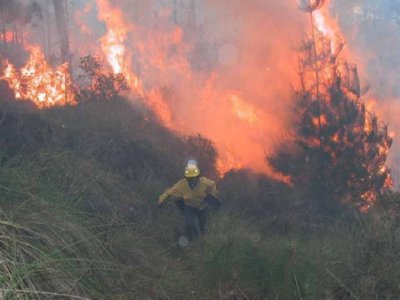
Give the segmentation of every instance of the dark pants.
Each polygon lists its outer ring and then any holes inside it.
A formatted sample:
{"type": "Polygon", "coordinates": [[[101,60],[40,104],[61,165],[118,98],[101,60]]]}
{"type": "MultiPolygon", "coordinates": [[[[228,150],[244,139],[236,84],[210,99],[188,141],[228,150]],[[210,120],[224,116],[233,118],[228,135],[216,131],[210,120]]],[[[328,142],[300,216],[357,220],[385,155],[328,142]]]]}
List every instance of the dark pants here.
{"type": "Polygon", "coordinates": [[[177,207],[183,212],[185,221],[185,229],[187,237],[190,241],[192,241],[199,231],[203,233],[205,229],[205,225],[207,217],[206,209],[201,209],[185,205],[183,201],[184,200],[178,200],[176,203],[177,207]],[[196,222],[196,218],[198,221],[198,227],[197,229],[196,222]]]}

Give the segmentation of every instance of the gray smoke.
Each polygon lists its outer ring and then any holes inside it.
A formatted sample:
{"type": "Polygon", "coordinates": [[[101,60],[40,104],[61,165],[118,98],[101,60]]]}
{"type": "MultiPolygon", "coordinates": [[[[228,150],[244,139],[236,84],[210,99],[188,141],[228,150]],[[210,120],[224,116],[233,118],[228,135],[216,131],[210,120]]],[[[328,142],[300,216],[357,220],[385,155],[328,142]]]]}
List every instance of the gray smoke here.
{"type": "Polygon", "coordinates": [[[8,24],[10,23],[17,22],[21,23],[24,25],[29,23],[36,18],[42,19],[43,15],[42,12],[42,8],[37,1],[28,1],[6,0],[0,0],[0,10],[2,21],[8,24]]]}

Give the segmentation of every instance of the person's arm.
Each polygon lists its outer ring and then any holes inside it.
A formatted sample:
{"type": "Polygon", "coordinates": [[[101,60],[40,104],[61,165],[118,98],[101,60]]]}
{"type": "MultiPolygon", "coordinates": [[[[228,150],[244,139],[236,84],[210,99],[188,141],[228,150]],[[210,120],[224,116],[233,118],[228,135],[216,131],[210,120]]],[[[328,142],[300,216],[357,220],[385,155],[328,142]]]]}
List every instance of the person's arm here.
{"type": "Polygon", "coordinates": [[[217,209],[219,209],[222,203],[221,202],[217,197],[217,189],[216,184],[217,183],[213,182],[212,183],[209,187],[208,195],[206,196],[205,200],[207,204],[212,206],[217,209]]]}
{"type": "Polygon", "coordinates": [[[179,196],[179,183],[181,182],[179,182],[177,183],[161,195],[159,198],[158,204],[161,205],[165,203],[172,198],[178,198],[179,196]]]}

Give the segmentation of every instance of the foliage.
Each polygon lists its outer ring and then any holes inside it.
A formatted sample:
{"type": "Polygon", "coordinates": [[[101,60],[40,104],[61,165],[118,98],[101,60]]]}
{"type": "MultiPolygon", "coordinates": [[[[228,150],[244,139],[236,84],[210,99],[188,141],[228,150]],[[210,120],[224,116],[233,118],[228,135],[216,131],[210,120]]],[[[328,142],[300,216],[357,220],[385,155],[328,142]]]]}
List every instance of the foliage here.
{"type": "Polygon", "coordinates": [[[280,231],[285,230],[284,223],[289,222],[294,216],[300,203],[296,199],[295,195],[291,188],[281,182],[269,178],[263,174],[256,174],[249,170],[232,170],[226,174],[219,183],[220,197],[229,201],[229,208],[234,212],[240,212],[247,217],[260,218],[268,221],[272,223],[276,221],[279,223],[276,229],[280,231]]]}
{"type": "Polygon", "coordinates": [[[211,174],[216,174],[214,163],[216,159],[216,152],[211,143],[202,137],[180,137],[159,125],[152,114],[145,110],[141,110],[122,98],[116,98],[111,101],[103,100],[82,102],[74,107],[64,107],[40,112],[42,118],[51,123],[57,137],[52,144],[62,149],[68,149],[97,160],[111,170],[133,182],[137,182],[138,189],[141,185],[153,184],[157,185],[161,182],[170,185],[182,177],[182,171],[188,158],[192,156],[198,156],[201,168],[211,174]]]}

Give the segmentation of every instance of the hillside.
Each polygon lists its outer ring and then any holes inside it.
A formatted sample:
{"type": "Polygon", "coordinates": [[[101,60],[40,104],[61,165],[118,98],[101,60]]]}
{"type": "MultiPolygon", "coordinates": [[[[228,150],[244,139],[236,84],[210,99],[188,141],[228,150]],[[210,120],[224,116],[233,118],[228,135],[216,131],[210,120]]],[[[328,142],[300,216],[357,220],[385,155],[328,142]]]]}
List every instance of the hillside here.
{"type": "MultiPolygon", "coordinates": [[[[1,258],[0,271],[2,299],[324,299],[395,299],[399,292],[398,282],[399,270],[396,254],[400,247],[397,223],[388,210],[381,207],[366,215],[344,213],[342,218],[334,220],[301,214],[303,204],[288,187],[247,171],[232,171],[218,181],[221,198],[225,201],[222,209],[212,215],[206,234],[185,248],[178,247],[177,240],[182,232],[182,218],[173,205],[158,210],[156,203],[158,195],[169,185],[180,177],[185,157],[199,149],[192,146],[202,137],[182,138],[161,127],[150,114],[136,108],[123,99],[87,102],[76,106],[39,111],[24,103],[2,101],[0,134],[1,148],[0,188],[1,192],[1,258]]],[[[213,162],[216,154],[209,147],[207,152],[202,148],[203,160],[213,162]]],[[[397,195],[388,195],[383,202],[392,207],[397,195]]],[[[205,171],[213,177],[216,171],[208,164],[205,171]]]]}

